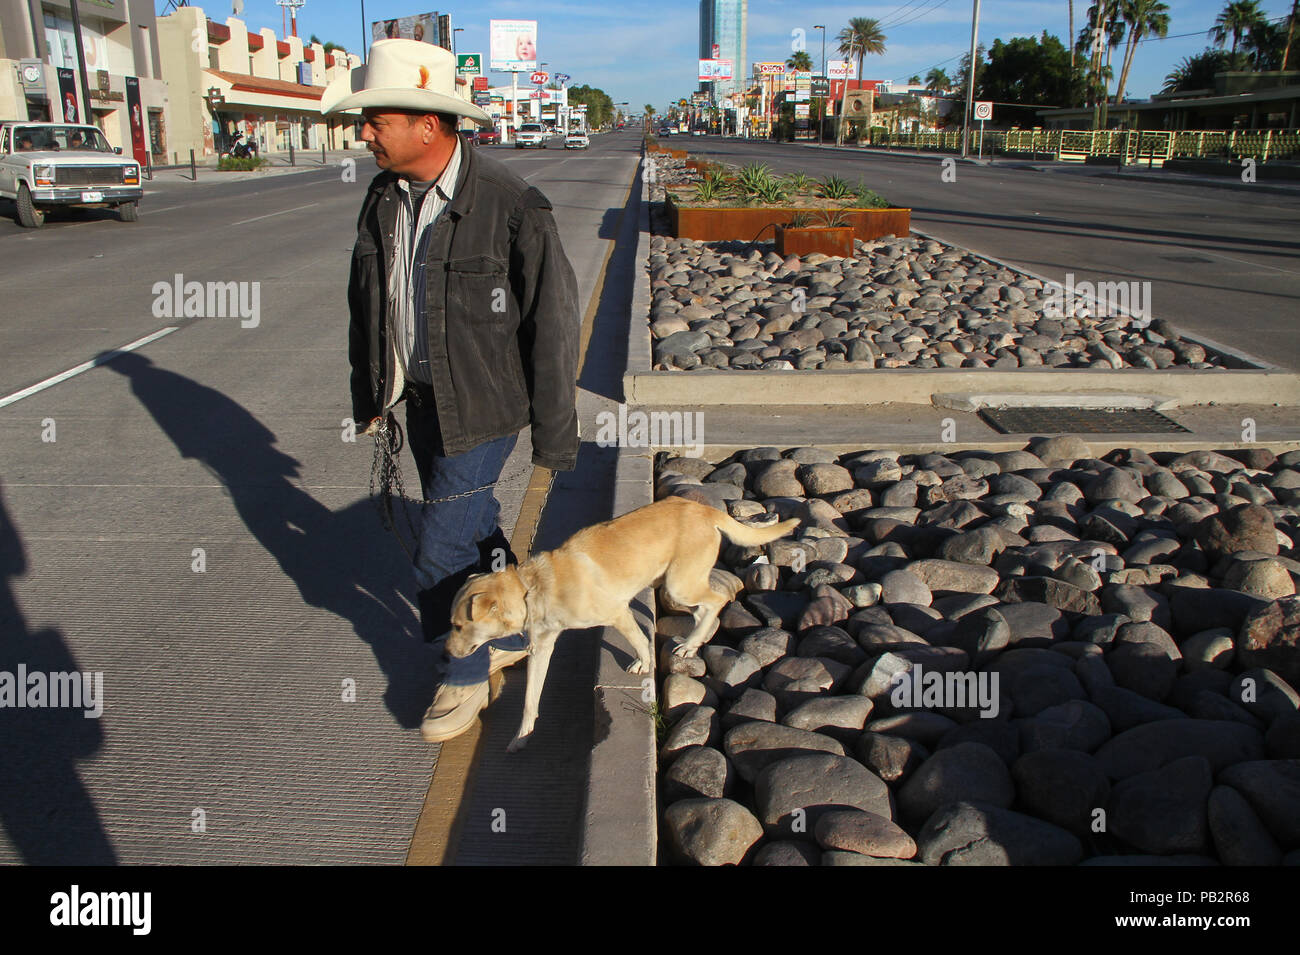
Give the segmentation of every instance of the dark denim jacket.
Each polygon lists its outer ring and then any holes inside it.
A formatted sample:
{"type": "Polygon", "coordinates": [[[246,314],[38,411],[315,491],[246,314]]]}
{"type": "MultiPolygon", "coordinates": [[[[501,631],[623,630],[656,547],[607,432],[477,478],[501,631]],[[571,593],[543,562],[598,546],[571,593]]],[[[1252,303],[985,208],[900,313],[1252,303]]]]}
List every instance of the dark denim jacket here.
{"type": "MultiPolygon", "coordinates": [[[[462,147],[462,164],[453,199],[434,223],[427,250],[425,316],[432,382],[444,455],[455,455],[531,424],[534,463],[556,470],[572,470],[577,457],[576,378],[580,318],[575,275],[562,247],[547,198],[501,164],[471,147],[462,147]]],[[[371,182],[360,213],[349,282],[351,387],[354,419],[361,428],[395,401],[387,319],[387,275],[400,199],[396,176],[385,170],[371,182]]]]}

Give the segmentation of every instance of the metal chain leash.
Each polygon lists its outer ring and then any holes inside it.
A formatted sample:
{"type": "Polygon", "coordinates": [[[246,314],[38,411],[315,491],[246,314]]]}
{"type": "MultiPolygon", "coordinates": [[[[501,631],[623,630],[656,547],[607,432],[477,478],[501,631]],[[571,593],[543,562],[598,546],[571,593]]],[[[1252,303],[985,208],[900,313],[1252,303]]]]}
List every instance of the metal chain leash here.
{"type": "Polygon", "coordinates": [[[408,555],[414,561],[414,555],[403,539],[394,516],[394,502],[400,502],[407,527],[413,539],[418,541],[420,534],[411,518],[411,509],[404,505],[414,505],[417,514],[423,517],[424,509],[430,505],[450,502],[475,495],[521,475],[533,466],[527,460],[524,466],[473,489],[433,499],[415,499],[406,495],[401,475],[399,456],[405,442],[403,431],[391,412],[382,417],[381,425],[373,434],[375,442],[370,481],[370,495],[375,502],[384,527],[393,532],[408,555]]]}

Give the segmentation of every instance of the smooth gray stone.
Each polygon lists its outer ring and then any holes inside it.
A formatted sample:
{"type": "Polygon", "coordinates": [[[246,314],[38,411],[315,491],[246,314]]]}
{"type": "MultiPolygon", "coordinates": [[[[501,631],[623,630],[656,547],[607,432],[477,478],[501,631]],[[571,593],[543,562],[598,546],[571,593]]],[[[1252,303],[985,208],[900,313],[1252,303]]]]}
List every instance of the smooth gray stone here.
{"type": "Polygon", "coordinates": [[[859,809],[892,819],[889,790],[885,783],[854,759],[828,754],[807,754],[784,759],[768,765],[756,778],[754,787],[756,813],[768,835],[774,838],[813,838],[818,819],[827,812],[839,809],[859,809]]]}
{"type": "Polygon", "coordinates": [[[1066,830],[1030,816],[995,806],[964,801],[946,805],[930,817],[918,835],[919,858],[928,865],[1074,865],[1082,859],[1083,851],[1080,841],[1066,830]]]}
{"type": "Polygon", "coordinates": [[[1100,747],[1096,755],[1110,778],[1117,780],[1155,769],[1184,756],[1201,755],[1208,759],[1214,772],[1218,773],[1238,763],[1260,760],[1263,755],[1262,733],[1235,722],[1186,719],[1170,719],[1142,724],[1119,734],[1100,747]]]}
{"type": "Polygon", "coordinates": [[[1172,761],[1154,770],[1133,775],[1117,782],[1111,793],[1108,817],[1108,831],[1133,847],[1152,854],[1206,854],[1211,846],[1206,806],[1214,782],[1209,761],[1201,756],[1186,756],[1172,761]]]}

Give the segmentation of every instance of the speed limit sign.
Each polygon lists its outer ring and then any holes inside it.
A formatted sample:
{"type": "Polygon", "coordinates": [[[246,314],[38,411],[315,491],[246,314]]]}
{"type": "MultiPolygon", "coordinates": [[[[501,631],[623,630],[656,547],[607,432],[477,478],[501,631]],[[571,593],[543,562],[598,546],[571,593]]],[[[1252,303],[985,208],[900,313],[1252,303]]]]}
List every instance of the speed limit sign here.
{"type": "Polygon", "coordinates": [[[538,85],[545,84],[549,78],[549,74],[543,71],[538,71],[531,74],[531,82],[538,85]]]}
{"type": "Polygon", "coordinates": [[[978,121],[987,121],[992,119],[993,103],[990,101],[978,101],[974,103],[974,119],[978,121]]]}

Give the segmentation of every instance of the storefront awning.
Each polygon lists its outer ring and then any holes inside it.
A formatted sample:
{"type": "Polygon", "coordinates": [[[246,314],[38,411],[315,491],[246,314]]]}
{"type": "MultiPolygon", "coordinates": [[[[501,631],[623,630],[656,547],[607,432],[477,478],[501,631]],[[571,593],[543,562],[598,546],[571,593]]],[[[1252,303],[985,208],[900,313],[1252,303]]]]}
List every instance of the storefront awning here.
{"type": "Polygon", "coordinates": [[[220,81],[219,86],[228,105],[233,106],[298,110],[317,110],[325,88],[320,86],[306,86],[294,82],[210,69],[204,69],[206,75],[220,81]]]}

